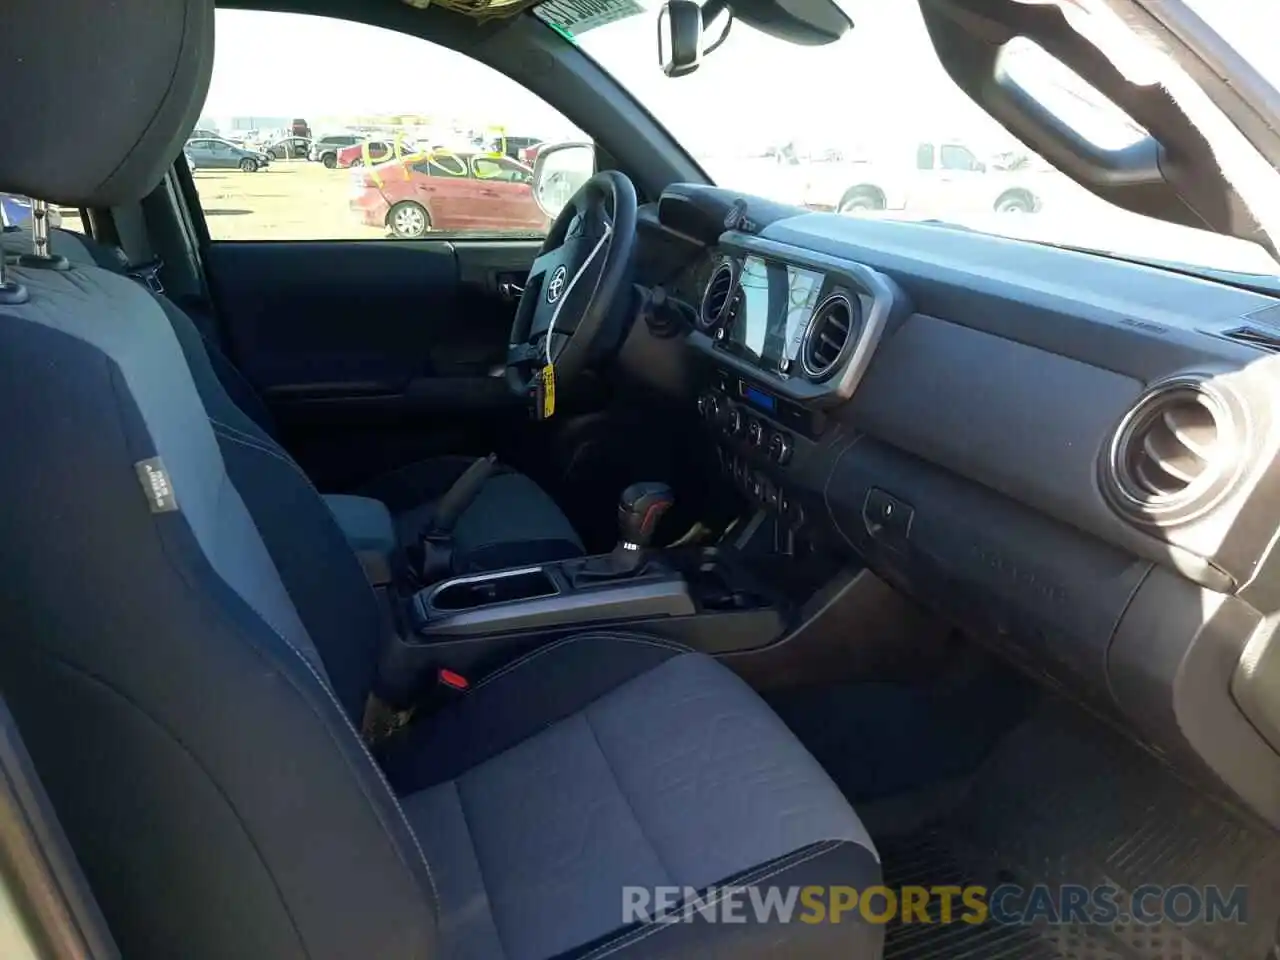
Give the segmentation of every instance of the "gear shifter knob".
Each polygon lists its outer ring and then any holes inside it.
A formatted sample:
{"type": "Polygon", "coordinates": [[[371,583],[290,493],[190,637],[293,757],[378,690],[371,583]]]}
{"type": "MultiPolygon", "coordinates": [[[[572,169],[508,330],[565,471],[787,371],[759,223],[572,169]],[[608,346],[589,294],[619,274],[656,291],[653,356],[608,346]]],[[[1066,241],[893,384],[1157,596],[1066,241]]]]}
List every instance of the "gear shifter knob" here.
{"type": "Polygon", "coordinates": [[[631,485],[622,492],[618,509],[620,548],[637,551],[648,548],[658,524],[662,517],[675,502],[671,488],[666,484],[659,482],[644,482],[631,485]]]}

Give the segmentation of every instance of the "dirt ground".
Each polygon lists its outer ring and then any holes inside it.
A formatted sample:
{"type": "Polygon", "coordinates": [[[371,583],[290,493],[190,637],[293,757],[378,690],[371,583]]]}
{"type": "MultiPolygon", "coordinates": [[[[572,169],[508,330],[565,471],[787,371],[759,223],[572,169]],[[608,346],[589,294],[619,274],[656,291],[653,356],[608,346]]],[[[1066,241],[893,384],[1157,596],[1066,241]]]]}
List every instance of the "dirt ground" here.
{"type": "Polygon", "coordinates": [[[373,239],[387,237],[385,229],[366,227],[349,208],[353,179],[358,173],[350,170],[326,169],[323,165],[302,160],[274,161],[269,167],[254,173],[222,169],[196,170],[193,174],[212,240],[274,240],[373,239]]]}

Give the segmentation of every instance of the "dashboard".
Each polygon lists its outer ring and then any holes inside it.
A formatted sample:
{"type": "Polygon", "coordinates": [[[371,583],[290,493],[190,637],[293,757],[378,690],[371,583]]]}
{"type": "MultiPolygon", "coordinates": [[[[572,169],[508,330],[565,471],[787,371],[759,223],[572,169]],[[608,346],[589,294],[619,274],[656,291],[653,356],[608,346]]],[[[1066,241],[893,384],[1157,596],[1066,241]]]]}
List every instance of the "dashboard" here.
{"type": "Polygon", "coordinates": [[[1280,601],[1280,423],[1280,297],[1159,268],[947,227],[812,213],[713,187],[676,184],[641,214],[647,257],[679,263],[667,286],[689,318],[670,348],[680,353],[678,390],[714,446],[725,479],[796,534],[854,558],[1035,676],[1115,722],[1183,769],[1210,779],[1280,826],[1280,643],[1272,643],[1280,601]]]}

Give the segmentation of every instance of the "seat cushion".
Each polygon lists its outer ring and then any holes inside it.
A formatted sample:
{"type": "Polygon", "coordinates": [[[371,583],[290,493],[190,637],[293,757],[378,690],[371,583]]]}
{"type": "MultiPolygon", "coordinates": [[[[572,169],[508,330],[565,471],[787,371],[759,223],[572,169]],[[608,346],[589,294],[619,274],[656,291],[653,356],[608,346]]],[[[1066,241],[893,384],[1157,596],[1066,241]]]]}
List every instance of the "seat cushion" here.
{"type": "MultiPolygon", "coordinates": [[[[501,467],[488,478],[467,508],[459,516],[453,530],[453,572],[468,573],[580,556],[585,552],[580,538],[559,507],[533,480],[519,473],[501,467]]],[[[436,503],[473,461],[473,457],[443,456],[418,462],[377,479],[360,492],[387,504],[394,516],[402,546],[416,548],[424,531],[431,527],[436,503]]]]}
{"type": "Polygon", "coordinates": [[[616,634],[586,634],[553,643],[487,678],[458,703],[390,745],[382,762],[433,867],[440,899],[440,934],[445,957],[503,957],[520,960],[560,956],[707,955],[724,951],[743,956],[879,956],[881,932],[846,915],[844,923],[787,925],[625,922],[624,887],[680,887],[701,891],[733,881],[798,886],[820,883],[865,887],[879,883],[879,865],[871,839],[837,787],[779,719],[742,680],[712,659],[658,639],[616,634]]]}

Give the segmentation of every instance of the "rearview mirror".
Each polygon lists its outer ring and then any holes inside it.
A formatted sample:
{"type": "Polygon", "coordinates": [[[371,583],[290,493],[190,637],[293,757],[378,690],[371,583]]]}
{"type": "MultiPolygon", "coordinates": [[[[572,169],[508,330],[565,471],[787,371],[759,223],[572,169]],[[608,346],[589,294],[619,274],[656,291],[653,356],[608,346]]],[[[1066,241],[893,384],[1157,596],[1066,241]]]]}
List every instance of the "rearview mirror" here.
{"type": "Polygon", "coordinates": [[[669,77],[679,77],[693,72],[700,67],[703,24],[702,9],[695,0],[668,0],[660,10],[658,20],[658,43],[659,61],[664,73],[669,77]]]}
{"type": "Polygon", "coordinates": [[[541,146],[534,163],[532,191],[536,204],[545,216],[552,220],[556,219],[572,197],[595,172],[595,149],[592,143],[570,142],[541,146]]]}

